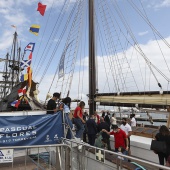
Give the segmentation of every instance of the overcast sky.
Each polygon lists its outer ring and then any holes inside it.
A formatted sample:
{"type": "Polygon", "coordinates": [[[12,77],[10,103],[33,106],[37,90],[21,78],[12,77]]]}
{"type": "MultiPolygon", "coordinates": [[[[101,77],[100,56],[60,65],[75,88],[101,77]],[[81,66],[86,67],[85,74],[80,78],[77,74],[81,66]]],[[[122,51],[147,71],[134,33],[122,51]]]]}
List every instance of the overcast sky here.
{"type": "MultiPolygon", "coordinates": [[[[41,2],[47,5],[47,9],[44,17],[39,14],[40,13],[36,11],[39,0],[0,0],[0,29],[1,27],[0,36],[0,54],[1,58],[5,58],[6,53],[10,51],[12,42],[12,37],[16,29],[10,26],[14,24],[17,28],[17,30],[19,41],[23,50],[26,45],[30,42],[35,42],[36,44],[35,50],[33,54],[33,63],[32,61],[33,73],[37,69],[40,61],[39,59],[42,55],[46,56],[42,52],[46,44],[54,26],[54,23],[57,18],[62,7],[64,3],[64,0],[42,0],[41,2]],[[41,26],[39,36],[37,37],[29,32],[29,27],[33,24],[38,24],[41,26]]],[[[161,53],[159,49],[155,40],[155,36],[151,28],[141,19],[139,15],[132,11],[132,9],[127,4],[128,0],[120,0],[116,2],[118,2],[120,9],[124,12],[128,12],[125,15],[136,39],[140,45],[147,56],[151,61],[155,65],[169,77],[168,73],[166,69],[166,64],[170,66],[170,61],[168,58],[170,55],[170,51],[168,47],[163,43],[161,39],[157,36],[158,41],[164,54],[164,58],[160,57],[161,53]],[[164,59],[164,63],[162,62],[164,59]]],[[[141,0],[147,16],[156,29],[158,30],[168,43],[170,43],[170,0],[141,0]]],[[[83,75],[83,79],[80,87],[78,87],[79,78],[80,74],[78,68],[75,72],[72,84],[71,93],[71,98],[79,98],[87,101],[86,93],[88,95],[88,57],[87,59],[88,52],[86,52],[83,59],[84,65],[84,71],[85,72],[81,71],[81,75],[83,75]]],[[[40,90],[39,99],[44,100],[49,89],[49,85],[53,77],[55,71],[53,68],[58,65],[57,61],[58,62],[60,58],[60,54],[63,49],[59,49],[55,56],[56,60],[53,61],[54,66],[52,66],[47,73],[45,80],[43,80],[39,86],[39,92],[40,90]]],[[[105,56],[105,53],[102,57],[102,53],[99,49],[98,54],[99,80],[99,88],[100,92],[105,92],[111,87],[107,86],[105,73],[109,70],[104,70],[104,62],[102,62],[107,60],[105,56]]],[[[69,14],[76,0],[71,0],[69,6],[65,12],[69,14]]],[[[129,45],[125,52],[128,56],[132,55],[134,49],[129,45]]],[[[159,90],[155,84],[155,79],[152,77],[150,81],[154,83],[153,85],[147,85],[148,90],[151,86],[155,86],[155,90],[159,90]]],[[[140,5],[140,0],[129,0],[137,5],[140,5]]],[[[34,78],[38,79],[34,81],[39,81],[41,77],[42,71],[34,78]]],[[[59,35],[53,39],[54,43],[58,42],[59,35]]],[[[45,58],[44,63],[47,63],[50,56],[47,55],[45,58]]],[[[134,64],[139,65],[138,60],[133,58],[134,64]]],[[[0,70],[3,70],[3,65],[4,64],[0,63],[0,70]]],[[[60,44],[65,44],[65,39],[64,38],[60,44]]],[[[49,92],[52,94],[56,89],[53,89],[49,92]]],[[[139,60],[141,65],[145,66],[146,65],[139,60]]],[[[77,60],[76,65],[77,66],[81,65],[77,60]]],[[[109,69],[109,62],[107,61],[106,64],[109,69]]],[[[137,68],[133,67],[131,68],[135,71],[139,66],[137,68]]],[[[116,55],[121,56],[121,51],[116,55]]],[[[100,12],[100,10],[96,9],[96,13],[100,12]]],[[[101,22],[102,18],[98,18],[99,22],[101,22]]],[[[163,79],[158,75],[162,83],[163,79]]],[[[164,86],[164,90],[166,90],[168,86],[164,86]]],[[[149,79],[149,75],[145,77],[149,79]]],[[[111,79],[109,83],[113,83],[111,79]]],[[[141,11],[143,6],[140,6],[141,11]]],[[[108,72],[108,77],[111,76],[108,72]]],[[[144,73],[147,74],[147,71],[144,73]]],[[[63,23],[61,27],[64,25],[63,23]]],[[[140,84],[139,82],[136,83],[140,84]]]]}

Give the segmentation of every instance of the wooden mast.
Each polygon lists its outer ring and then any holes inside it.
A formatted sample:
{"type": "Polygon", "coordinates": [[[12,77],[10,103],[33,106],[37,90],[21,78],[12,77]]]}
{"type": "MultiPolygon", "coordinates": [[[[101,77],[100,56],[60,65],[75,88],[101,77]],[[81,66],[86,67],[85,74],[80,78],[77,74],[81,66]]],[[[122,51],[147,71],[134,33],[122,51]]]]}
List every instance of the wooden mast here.
{"type": "Polygon", "coordinates": [[[14,35],[13,46],[13,54],[12,55],[14,56],[11,56],[13,61],[12,60],[12,65],[11,70],[12,68],[12,73],[11,78],[12,80],[11,91],[14,86],[14,76],[15,78],[14,73],[15,75],[14,69],[15,65],[16,55],[15,56],[16,52],[16,42],[17,38],[17,34],[15,31],[14,35]]]}
{"type": "Polygon", "coordinates": [[[168,107],[167,110],[169,114],[168,113],[167,122],[167,127],[170,128],[170,107],[168,107]]]}
{"type": "Polygon", "coordinates": [[[96,91],[96,73],[95,56],[95,36],[94,19],[94,0],[89,0],[89,103],[89,113],[90,115],[93,114],[96,109],[95,95],[96,91]]]}
{"type": "Polygon", "coordinates": [[[7,92],[7,82],[9,77],[8,68],[8,63],[9,53],[7,53],[6,58],[7,60],[5,62],[5,72],[4,73],[6,74],[3,74],[3,77],[5,81],[4,84],[3,90],[3,94],[2,98],[6,96],[7,92]]]}

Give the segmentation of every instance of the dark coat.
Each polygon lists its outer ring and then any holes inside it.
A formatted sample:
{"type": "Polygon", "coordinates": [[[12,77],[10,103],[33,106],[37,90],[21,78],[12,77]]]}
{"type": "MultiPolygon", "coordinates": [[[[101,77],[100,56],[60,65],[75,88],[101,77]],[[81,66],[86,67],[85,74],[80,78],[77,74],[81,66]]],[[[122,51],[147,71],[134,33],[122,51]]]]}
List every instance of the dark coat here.
{"type": "Polygon", "coordinates": [[[110,126],[110,119],[108,115],[106,115],[104,119],[106,123],[110,126]]]}
{"type": "Polygon", "coordinates": [[[165,135],[165,136],[160,133],[157,133],[155,137],[157,139],[155,140],[161,141],[165,141],[167,145],[167,155],[170,155],[170,135],[165,135]]]}
{"type": "Polygon", "coordinates": [[[94,136],[97,132],[97,123],[96,125],[95,120],[90,118],[91,119],[88,119],[86,123],[88,131],[87,134],[94,134],[94,136]]]}
{"type": "MultiPolygon", "coordinates": [[[[108,131],[109,133],[110,129],[110,125],[109,127],[108,123],[104,122],[100,122],[102,123],[98,124],[98,132],[101,132],[102,129],[104,129],[108,131]]],[[[102,136],[103,138],[108,139],[111,137],[106,133],[104,132],[103,131],[102,136]]]]}

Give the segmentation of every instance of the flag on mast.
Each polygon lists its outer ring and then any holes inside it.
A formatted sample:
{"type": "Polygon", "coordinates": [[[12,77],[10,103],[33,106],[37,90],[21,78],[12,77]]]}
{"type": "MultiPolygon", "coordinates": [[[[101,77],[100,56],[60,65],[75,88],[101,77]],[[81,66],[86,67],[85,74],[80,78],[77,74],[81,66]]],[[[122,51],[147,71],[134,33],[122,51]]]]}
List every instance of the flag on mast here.
{"type": "Polygon", "coordinates": [[[46,9],[46,5],[43,5],[43,4],[39,2],[38,5],[37,12],[38,10],[43,17],[46,9]]]}
{"type": "Polygon", "coordinates": [[[27,60],[22,60],[20,64],[20,67],[24,68],[25,67],[30,67],[31,63],[31,59],[27,60]]]}
{"type": "Polygon", "coordinates": [[[24,95],[25,93],[26,95],[26,85],[23,89],[19,89],[18,92],[19,97],[24,95]]]}
{"type": "Polygon", "coordinates": [[[25,46],[24,53],[25,51],[29,51],[33,52],[34,51],[35,43],[30,42],[26,47],[25,46]]]}
{"type": "Polygon", "coordinates": [[[32,60],[32,52],[31,52],[28,58],[30,60],[32,60]]]}
{"type": "Polygon", "coordinates": [[[18,108],[19,104],[20,104],[20,100],[15,100],[15,101],[11,103],[11,106],[18,108]]]}
{"type": "Polygon", "coordinates": [[[16,26],[15,25],[11,25],[11,27],[16,28],[16,26]]]}
{"type": "Polygon", "coordinates": [[[31,87],[32,81],[32,71],[31,67],[29,67],[27,68],[28,78],[28,86],[31,87]]]}
{"type": "Polygon", "coordinates": [[[39,30],[40,29],[40,25],[33,25],[31,26],[29,31],[35,35],[38,36],[39,30]]]}
{"type": "Polygon", "coordinates": [[[21,74],[20,81],[23,82],[25,81],[28,80],[28,74],[23,74],[22,76],[21,74]]]}

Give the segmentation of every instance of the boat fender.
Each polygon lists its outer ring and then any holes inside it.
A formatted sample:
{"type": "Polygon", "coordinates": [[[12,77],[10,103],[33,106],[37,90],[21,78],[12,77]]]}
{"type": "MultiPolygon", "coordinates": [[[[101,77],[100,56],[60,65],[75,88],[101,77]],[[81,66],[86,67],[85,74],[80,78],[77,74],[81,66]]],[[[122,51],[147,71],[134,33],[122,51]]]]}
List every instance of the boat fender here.
{"type": "Polygon", "coordinates": [[[146,170],[144,167],[135,162],[130,162],[133,164],[137,166],[139,166],[134,170],[146,170]]]}

